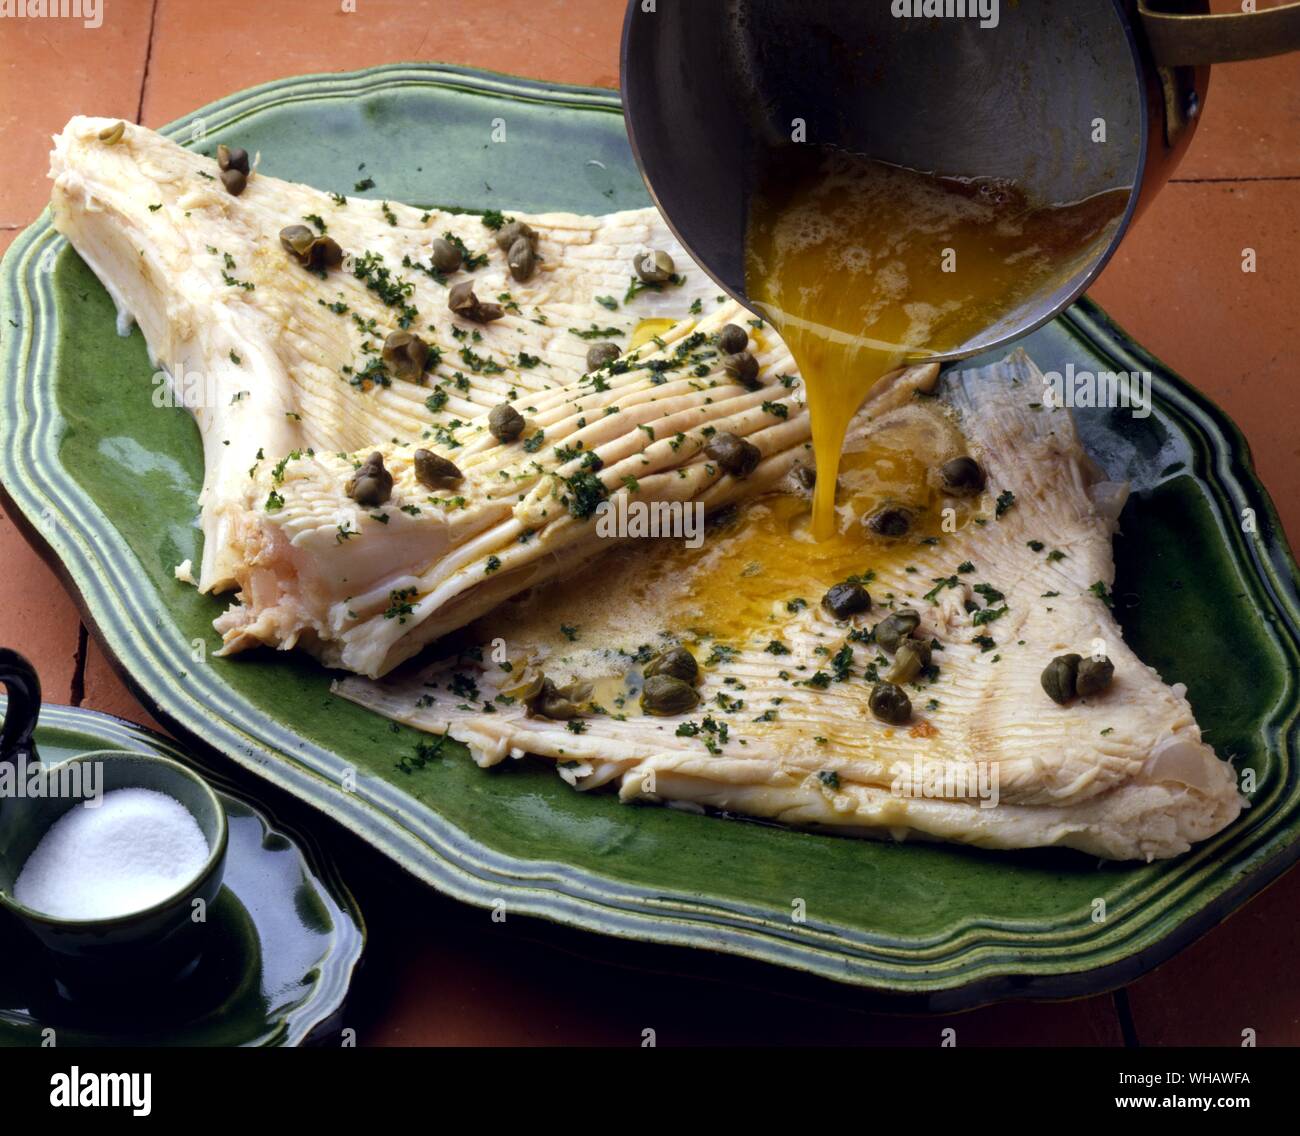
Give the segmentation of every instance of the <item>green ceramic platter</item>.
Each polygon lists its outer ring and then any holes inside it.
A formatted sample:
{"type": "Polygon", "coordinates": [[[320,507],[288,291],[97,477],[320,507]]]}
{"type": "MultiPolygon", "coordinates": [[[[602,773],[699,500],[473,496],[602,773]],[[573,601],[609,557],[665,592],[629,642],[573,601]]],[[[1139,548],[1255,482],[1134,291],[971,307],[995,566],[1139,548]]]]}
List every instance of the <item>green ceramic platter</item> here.
{"type": "MultiPolygon", "coordinates": [[[[153,409],[150,366],[141,337],[117,338],[109,297],[44,217],[16,239],[0,274],[0,475],[18,514],[79,595],[90,623],[144,702],[183,738],[224,754],[338,819],[435,887],[473,904],[493,904],[613,935],[743,954],[946,1010],[1009,995],[1066,997],[1127,982],[1220,920],[1297,858],[1300,797],[1296,761],[1297,571],[1239,432],[1216,408],[1130,341],[1093,306],[1082,304],[1023,343],[1041,366],[1153,371],[1156,411],[1146,420],[1104,410],[1079,413],[1090,451],[1135,488],[1117,545],[1117,602],[1127,638],[1168,681],[1183,682],[1212,743],[1259,776],[1252,807],[1231,829],[1172,863],[1106,866],[1070,853],[994,854],[949,847],[862,842],[652,808],[621,806],[609,796],[575,794],[538,762],[482,773],[458,752],[408,774],[397,765],[421,736],[328,695],[329,674],[305,659],[268,654],[213,660],[211,621],[224,605],[174,581],[172,567],[200,550],[195,519],[202,461],[197,431],[186,411],[153,409]],[[1253,509],[1255,533],[1242,532],[1241,510],[1253,509]],[[1096,898],[1106,900],[1106,922],[1092,921],[1096,898]],[[791,920],[796,899],[805,901],[806,922],[791,920]]],[[[372,176],[375,196],[423,205],[598,212],[648,203],[628,147],[617,95],[435,65],[400,65],[355,73],[290,79],[229,97],[163,131],[188,144],[201,124],[207,150],[222,139],[262,152],[262,170],[338,192],[372,176]],[[491,142],[496,118],[506,122],[508,142],[491,142]]]]}
{"type": "Polygon", "coordinates": [[[311,841],[251,802],[245,793],[163,737],[116,718],[84,709],[44,705],[35,738],[41,760],[50,763],[93,750],[116,749],[161,754],[195,767],[217,790],[229,823],[229,848],[223,887],[209,914],[212,939],[196,972],[183,983],[154,990],[130,990],[128,1005],[90,1007],[60,999],[35,944],[15,922],[0,913],[0,1046],[39,1046],[51,1039],[59,1046],[267,1046],[327,1043],[338,1038],[340,1013],[365,942],[364,921],[332,864],[311,841]]]}

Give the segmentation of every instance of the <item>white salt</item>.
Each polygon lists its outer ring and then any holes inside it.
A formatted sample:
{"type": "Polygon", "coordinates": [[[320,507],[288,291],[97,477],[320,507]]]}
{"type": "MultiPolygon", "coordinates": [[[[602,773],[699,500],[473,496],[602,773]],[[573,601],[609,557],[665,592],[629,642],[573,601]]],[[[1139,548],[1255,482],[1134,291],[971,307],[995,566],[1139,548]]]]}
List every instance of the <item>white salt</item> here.
{"type": "Polygon", "coordinates": [[[191,813],[175,799],[154,790],[128,788],[105,792],[97,808],[77,804],[52,825],[25,863],[13,889],[16,900],[31,909],[60,918],[75,919],[108,918],[146,909],[178,891],[196,876],[210,855],[207,841],[191,813]]]}

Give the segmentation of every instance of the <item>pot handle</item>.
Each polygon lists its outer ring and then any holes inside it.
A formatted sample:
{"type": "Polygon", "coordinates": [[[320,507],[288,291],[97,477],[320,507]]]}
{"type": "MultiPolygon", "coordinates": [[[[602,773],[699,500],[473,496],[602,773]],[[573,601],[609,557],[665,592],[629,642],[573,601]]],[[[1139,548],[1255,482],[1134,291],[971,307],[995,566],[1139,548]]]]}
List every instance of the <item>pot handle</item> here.
{"type": "Polygon", "coordinates": [[[41,689],[38,675],[27,659],[17,652],[6,648],[0,648],[0,682],[5,688],[8,695],[7,706],[0,735],[0,763],[12,761],[21,753],[32,759],[36,755],[32,738],[41,707],[41,689]]]}
{"type": "Polygon", "coordinates": [[[1256,11],[1219,14],[1193,14],[1153,11],[1146,0],[1139,0],[1138,8],[1155,62],[1161,67],[1192,66],[1260,58],[1300,50],[1300,1],[1256,11]]]}

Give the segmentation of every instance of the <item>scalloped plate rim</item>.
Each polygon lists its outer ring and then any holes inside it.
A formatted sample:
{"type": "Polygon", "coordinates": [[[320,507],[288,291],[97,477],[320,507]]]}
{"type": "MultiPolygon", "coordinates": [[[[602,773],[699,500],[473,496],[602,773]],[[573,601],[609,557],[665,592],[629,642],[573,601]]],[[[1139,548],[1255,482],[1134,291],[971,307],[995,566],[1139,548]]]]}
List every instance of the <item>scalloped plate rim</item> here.
{"type": "MultiPolygon", "coordinates": [[[[1243,870],[1163,934],[1152,937],[1153,921],[1078,946],[1032,944],[1032,966],[1011,938],[972,945],[969,939],[994,928],[1010,934],[1010,923],[966,917],[934,939],[962,964],[928,979],[881,962],[890,942],[898,955],[916,955],[918,944],[845,927],[804,928],[796,935],[757,906],[681,893],[673,897],[686,916],[665,911],[669,890],[625,883],[562,863],[522,860],[481,847],[470,834],[430,812],[422,831],[393,829],[393,819],[275,747],[274,737],[254,738],[208,705],[182,700],[178,710],[162,702],[120,656],[138,628],[121,627],[122,611],[105,610],[106,574],[92,571],[94,525],[83,526],[77,551],[41,516],[41,497],[51,501],[40,475],[14,479],[13,454],[5,448],[2,494],[11,514],[69,587],[116,670],[157,718],[198,748],[237,761],[345,825],[438,890],[481,907],[508,891],[517,910],[608,935],[733,953],[861,986],[892,999],[911,999],[935,1009],[957,1009],[1008,996],[1073,997],[1121,985],[1172,955],[1273,880],[1300,856],[1299,807],[1268,813],[1269,830],[1260,834],[1251,822],[1243,870]],[[1079,965],[1097,951],[1121,955],[1098,966],[1079,965]],[[80,563],[71,568],[66,559],[80,550],[80,563]]],[[[1249,499],[1264,514],[1267,538],[1233,549],[1233,562],[1247,564],[1278,618],[1271,632],[1280,652],[1296,657],[1300,631],[1295,592],[1297,571],[1268,495],[1256,477],[1244,437],[1224,413],[1131,340],[1087,299],[1062,317],[1069,331],[1102,356],[1139,360],[1155,373],[1154,389],[1162,404],[1205,439],[1222,438],[1227,445],[1198,447],[1214,454],[1215,476],[1197,479],[1223,504],[1249,499]]],[[[270,106],[397,87],[430,86],[604,113],[621,113],[617,90],[577,87],[440,64],[390,64],[351,72],[285,78],[229,95],[160,129],[173,137],[198,118],[221,125],[270,106]]],[[[18,272],[36,244],[52,235],[47,209],[10,247],[0,270],[0,303],[7,311],[32,298],[18,272]]],[[[1298,724],[1280,701],[1265,724],[1290,757],[1298,724]]],[[[29,359],[36,330],[25,326],[0,347],[0,357],[11,363],[29,359]]],[[[1168,883],[1161,890],[1162,904],[1185,908],[1189,901],[1168,883]]],[[[144,672],[158,665],[162,644],[135,660],[144,672]]],[[[406,795],[381,782],[379,796],[399,808],[406,795]]],[[[119,542],[114,526],[87,497],[88,511],[119,542]]],[[[18,406],[19,383],[6,384],[5,406],[18,406]]],[[[1195,850],[1176,862],[1189,869],[1206,857],[1195,850]]],[[[1205,880],[1187,883],[1192,893],[1207,890],[1205,880]]],[[[16,432],[0,421],[0,438],[16,432]]]]}

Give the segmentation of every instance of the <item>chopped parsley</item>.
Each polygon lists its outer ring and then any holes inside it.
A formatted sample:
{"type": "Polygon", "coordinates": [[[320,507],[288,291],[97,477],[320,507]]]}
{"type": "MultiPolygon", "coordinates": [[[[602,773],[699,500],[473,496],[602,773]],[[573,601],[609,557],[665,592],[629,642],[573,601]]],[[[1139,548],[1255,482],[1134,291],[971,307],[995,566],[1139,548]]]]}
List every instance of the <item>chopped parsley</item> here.
{"type": "Polygon", "coordinates": [[[368,290],[374,293],[385,305],[398,311],[398,326],[405,329],[418,317],[418,310],[407,301],[415,289],[411,282],[392,275],[379,254],[368,251],[354,261],[354,276],[364,282],[368,290]]]}
{"type": "Polygon", "coordinates": [[[417,590],[414,586],[390,592],[390,605],[384,613],[384,619],[397,619],[400,624],[404,624],[408,615],[414,614],[414,606],[409,601],[417,595],[417,590]]]}
{"type": "Polygon", "coordinates": [[[569,477],[562,479],[567,487],[570,495],[567,500],[569,514],[578,519],[587,519],[594,513],[598,505],[608,497],[608,489],[600,479],[587,470],[582,470],[569,477]]]}
{"type": "Polygon", "coordinates": [[[634,275],[630,277],[630,284],[624,296],[624,303],[628,303],[643,291],[649,290],[662,292],[666,285],[679,286],[685,282],[685,277],[674,272],[665,283],[643,281],[638,277],[634,275]]]}
{"type": "Polygon", "coordinates": [[[489,263],[487,253],[476,254],[469,249],[461,239],[448,230],[443,235],[444,239],[455,247],[461,255],[462,261],[461,268],[467,272],[471,272],[489,263]]]}
{"type": "Polygon", "coordinates": [[[958,577],[954,574],[953,576],[938,578],[932,578],[932,582],[937,585],[928,592],[924,594],[923,598],[928,601],[934,604],[938,604],[938,597],[940,592],[947,588],[956,588],[958,585],[958,577]]]}
{"type": "Polygon", "coordinates": [[[433,740],[421,740],[416,743],[414,754],[403,756],[397,763],[397,768],[405,773],[410,774],[421,770],[440,755],[449,735],[444,734],[438,736],[433,740]]]}
{"type": "Polygon", "coordinates": [[[593,322],[587,329],[569,328],[570,333],[584,340],[600,340],[621,337],[625,334],[622,329],[615,327],[599,327],[593,322]]]}

